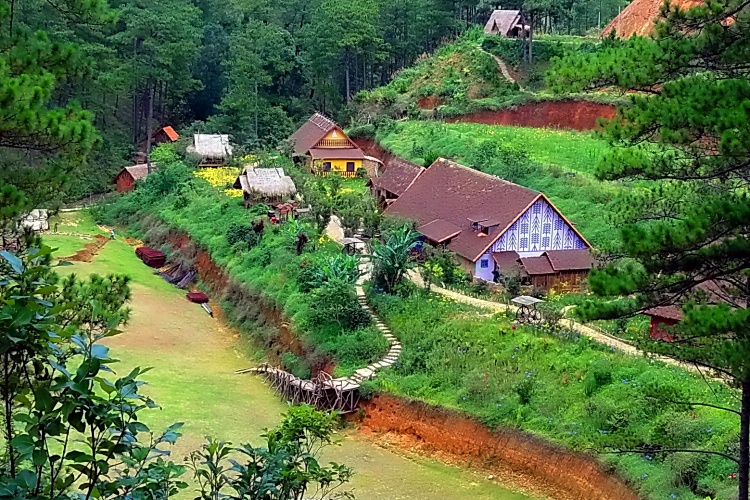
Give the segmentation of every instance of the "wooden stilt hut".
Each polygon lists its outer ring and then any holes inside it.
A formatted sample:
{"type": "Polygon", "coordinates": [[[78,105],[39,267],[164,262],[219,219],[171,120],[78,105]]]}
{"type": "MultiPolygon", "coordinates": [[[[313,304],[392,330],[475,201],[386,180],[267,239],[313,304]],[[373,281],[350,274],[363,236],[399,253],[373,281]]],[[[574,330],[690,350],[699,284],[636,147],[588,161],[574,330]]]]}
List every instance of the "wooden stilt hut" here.
{"type": "Polygon", "coordinates": [[[247,167],[238,177],[234,184],[234,188],[243,190],[243,194],[246,208],[257,203],[265,203],[270,205],[274,205],[292,197],[296,194],[296,187],[291,177],[287,176],[282,168],[265,168],[247,167]]]}

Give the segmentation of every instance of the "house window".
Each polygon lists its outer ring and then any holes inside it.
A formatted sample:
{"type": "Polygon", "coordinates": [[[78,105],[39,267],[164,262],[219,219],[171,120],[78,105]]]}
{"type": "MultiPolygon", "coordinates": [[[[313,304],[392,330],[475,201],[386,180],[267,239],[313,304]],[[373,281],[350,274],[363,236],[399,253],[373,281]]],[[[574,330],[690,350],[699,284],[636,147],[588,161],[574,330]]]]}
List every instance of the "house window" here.
{"type": "Polygon", "coordinates": [[[332,167],[331,162],[324,162],[323,165],[323,171],[326,172],[330,172],[332,167]]]}
{"type": "Polygon", "coordinates": [[[354,172],[355,170],[355,163],[353,162],[347,162],[346,165],[346,171],[349,172],[354,172]]]}
{"type": "Polygon", "coordinates": [[[489,268],[489,260],[487,259],[482,259],[480,262],[480,267],[481,269],[485,269],[489,268]]]}

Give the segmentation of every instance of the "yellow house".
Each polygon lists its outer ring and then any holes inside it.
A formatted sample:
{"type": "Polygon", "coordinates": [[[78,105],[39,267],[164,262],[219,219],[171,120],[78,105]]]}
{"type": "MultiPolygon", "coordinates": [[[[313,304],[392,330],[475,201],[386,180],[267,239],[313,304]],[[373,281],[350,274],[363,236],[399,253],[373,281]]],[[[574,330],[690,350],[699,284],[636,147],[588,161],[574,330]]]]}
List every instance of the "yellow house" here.
{"type": "Polygon", "coordinates": [[[354,177],[360,169],[364,168],[365,155],[361,150],[342,130],[336,123],[321,114],[316,113],[295,132],[290,138],[294,151],[295,157],[302,160],[307,168],[316,175],[326,176],[333,173],[346,177],[354,177]]]}

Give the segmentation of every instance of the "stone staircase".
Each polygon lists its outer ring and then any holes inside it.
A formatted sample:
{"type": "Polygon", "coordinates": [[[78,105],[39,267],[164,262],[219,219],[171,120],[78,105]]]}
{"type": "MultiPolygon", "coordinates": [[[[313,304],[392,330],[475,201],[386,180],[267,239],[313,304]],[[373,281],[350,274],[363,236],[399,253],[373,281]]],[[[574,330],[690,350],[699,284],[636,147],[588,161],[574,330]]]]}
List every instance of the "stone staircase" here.
{"type": "Polygon", "coordinates": [[[357,370],[348,380],[358,384],[366,380],[372,379],[380,369],[393,365],[397,361],[402,349],[401,343],[394,337],[391,331],[379,316],[373,311],[368,302],[363,287],[364,283],[371,277],[372,271],[372,264],[369,257],[363,256],[359,260],[360,273],[360,277],[357,282],[355,289],[360,306],[373,317],[377,328],[390,343],[390,348],[386,356],[379,361],[371,364],[364,368],[357,370]]]}

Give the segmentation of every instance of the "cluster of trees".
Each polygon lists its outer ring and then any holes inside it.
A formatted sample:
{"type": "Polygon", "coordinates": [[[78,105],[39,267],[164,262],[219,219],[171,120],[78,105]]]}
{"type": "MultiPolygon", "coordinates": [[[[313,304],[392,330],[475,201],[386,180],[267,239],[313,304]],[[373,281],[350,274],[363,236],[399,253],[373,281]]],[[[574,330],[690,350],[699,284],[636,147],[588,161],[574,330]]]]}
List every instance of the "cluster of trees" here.
{"type": "MultiPolygon", "coordinates": [[[[133,159],[133,150],[146,150],[148,133],[161,125],[178,125],[189,134],[190,126],[207,132],[230,131],[237,143],[251,147],[275,145],[289,134],[295,122],[316,110],[336,114],[358,91],[386,84],[397,71],[473,24],[484,23],[496,5],[484,0],[368,0],[347,3],[337,0],[303,0],[228,2],[213,0],[166,0],[152,3],[144,0],[76,1],[12,0],[4,9],[0,39],[8,58],[17,57],[21,49],[47,55],[26,63],[22,73],[43,75],[41,102],[73,107],[64,115],[83,118],[79,125],[57,124],[77,133],[86,133],[92,122],[100,131],[99,139],[87,161],[68,159],[62,164],[79,171],[68,190],[70,199],[105,188],[113,172],[133,159]],[[44,53],[53,47],[65,48],[60,53],[44,53]],[[34,33],[39,30],[46,32],[40,39],[34,33]]],[[[601,23],[612,17],[626,0],[581,0],[559,3],[546,0],[528,0],[505,3],[502,8],[524,8],[543,32],[581,32],[596,24],[590,19],[602,17],[601,23]]],[[[2,162],[39,165],[49,160],[33,153],[45,146],[31,133],[27,144],[12,136],[13,145],[26,145],[18,154],[0,154],[2,162]]],[[[23,67],[10,63],[7,78],[13,79],[23,67]]]]}
{"type": "MultiPolygon", "coordinates": [[[[91,123],[99,129],[101,141],[95,145],[77,185],[70,188],[70,198],[105,187],[113,170],[131,161],[135,150],[146,150],[148,131],[167,124],[185,126],[195,122],[195,127],[207,132],[230,131],[238,144],[250,146],[274,145],[291,132],[294,122],[316,110],[334,114],[359,90],[386,83],[395,72],[459,31],[459,5],[447,0],[341,2],[336,0],[222,2],[214,0],[166,0],[154,3],[145,0],[77,1],[14,0],[3,6],[0,39],[8,64],[5,74],[9,84],[21,74],[43,76],[35,102],[72,107],[64,115],[79,119],[76,126],[55,121],[59,127],[96,138],[91,123]],[[34,61],[11,61],[23,52],[41,55],[34,61]]],[[[23,146],[20,155],[0,154],[7,162],[38,164],[46,161],[32,152],[50,148],[29,131],[27,144],[15,136],[9,137],[14,146],[23,146]]],[[[81,171],[81,158],[68,162],[81,171]]]]}

